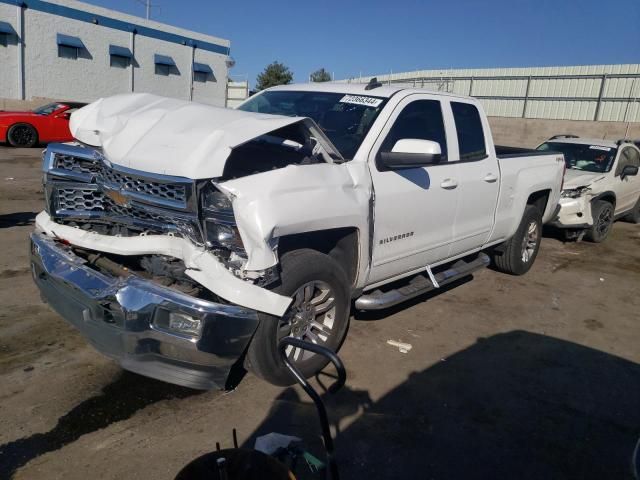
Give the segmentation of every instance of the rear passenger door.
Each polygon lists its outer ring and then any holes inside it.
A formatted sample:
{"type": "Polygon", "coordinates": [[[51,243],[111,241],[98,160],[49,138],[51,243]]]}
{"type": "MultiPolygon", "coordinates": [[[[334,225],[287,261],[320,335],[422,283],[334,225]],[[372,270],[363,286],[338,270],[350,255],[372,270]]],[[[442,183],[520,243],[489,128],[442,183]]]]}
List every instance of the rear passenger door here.
{"type": "Polygon", "coordinates": [[[494,149],[490,147],[492,143],[490,131],[486,118],[473,103],[461,99],[449,102],[457,134],[457,143],[450,147],[450,162],[456,162],[459,167],[458,205],[455,217],[451,257],[478,248],[486,243],[493,227],[500,182],[498,165],[494,149]]]}
{"type": "Polygon", "coordinates": [[[640,155],[634,147],[628,146],[621,151],[615,171],[615,177],[617,198],[616,207],[616,214],[625,212],[633,208],[640,195],[640,175],[632,176],[626,176],[623,180],[621,177],[621,172],[626,165],[632,165],[640,167],[640,155]]]}

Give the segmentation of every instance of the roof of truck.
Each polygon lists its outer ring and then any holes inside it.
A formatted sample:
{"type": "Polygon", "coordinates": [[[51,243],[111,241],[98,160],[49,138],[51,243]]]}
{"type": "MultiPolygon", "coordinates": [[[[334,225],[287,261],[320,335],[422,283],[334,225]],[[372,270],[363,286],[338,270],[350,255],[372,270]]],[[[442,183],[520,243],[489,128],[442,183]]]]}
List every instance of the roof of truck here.
{"type": "Polygon", "coordinates": [[[318,82],[316,83],[306,83],[282,85],[270,88],[267,90],[304,91],[312,91],[349,94],[373,96],[377,97],[388,98],[400,91],[411,93],[426,93],[451,97],[470,99],[471,97],[444,92],[435,91],[424,88],[409,88],[400,86],[384,85],[367,90],[367,84],[346,83],[332,82],[318,82]]]}

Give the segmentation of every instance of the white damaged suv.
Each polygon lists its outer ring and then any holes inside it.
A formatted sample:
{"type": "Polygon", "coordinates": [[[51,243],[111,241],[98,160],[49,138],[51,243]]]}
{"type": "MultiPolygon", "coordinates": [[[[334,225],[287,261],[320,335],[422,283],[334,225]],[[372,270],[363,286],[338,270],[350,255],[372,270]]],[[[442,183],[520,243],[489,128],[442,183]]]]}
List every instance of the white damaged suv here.
{"type": "Polygon", "coordinates": [[[567,166],[560,203],[560,209],[557,218],[550,224],[565,231],[567,238],[583,238],[598,243],[604,241],[611,229],[613,221],[622,217],[634,223],[640,223],[640,178],[638,172],[640,165],[640,150],[632,142],[625,140],[616,141],[597,139],[583,138],[573,135],[557,135],[540,145],[537,150],[562,152],[567,166]]]}

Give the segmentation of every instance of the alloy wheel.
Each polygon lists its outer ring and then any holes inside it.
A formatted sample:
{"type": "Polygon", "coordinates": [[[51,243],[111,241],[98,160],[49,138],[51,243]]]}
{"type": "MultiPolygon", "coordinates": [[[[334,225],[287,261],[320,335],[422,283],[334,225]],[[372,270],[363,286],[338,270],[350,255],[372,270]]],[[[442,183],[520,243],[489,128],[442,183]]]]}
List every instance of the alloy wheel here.
{"type": "MultiPolygon", "coordinates": [[[[326,344],[333,334],[333,330],[335,322],[336,306],[335,293],[328,283],[321,281],[310,281],[298,288],[292,296],[294,300],[287,312],[279,322],[279,340],[284,337],[293,337],[317,344],[326,344]]],[[[289,358],[296,362],[304,361],[312,357],[314,353],[289,346],[286,351],[289,358]]]]}
{"type": "Polygon", "coordinates": [[[12,132],[12,138],[14,142],[18,145],[28,145],[32,142],[34,134],[32,129],[27,126],[16,126],[12,132]]]}
{"type": "Polygon", "coordinates": [[[539,227],[537,222],[533,221],[528,224],[526,233],[523,240],[521,254],[522,261],[527,264],[533,257],[537,249],[538,239],[538,229],[539,227]]]}
{"type": "Polygon", "coordinates": [[[612,224],[612,208],[606,207],[601,210],[598,216],[596,229],[597,229],[598,234],[602,237],[606,236],[612,224]]]}

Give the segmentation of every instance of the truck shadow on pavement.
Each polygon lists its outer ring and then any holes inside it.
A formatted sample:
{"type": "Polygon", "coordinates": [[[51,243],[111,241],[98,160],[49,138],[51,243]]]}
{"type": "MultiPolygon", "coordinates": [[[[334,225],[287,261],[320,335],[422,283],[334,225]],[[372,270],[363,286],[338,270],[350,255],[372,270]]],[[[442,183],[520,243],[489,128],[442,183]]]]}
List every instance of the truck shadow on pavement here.
{"type": "MultiPolygon", "coordinates": [[[[640,366],[624,359],[570,342],[524,331],[513,331],[478,340],[476,344],[420,372],[411,373],[406,381],[373,403],[366,392],[349,389],[349,379],[341,392],[324,397],[332,423],[337,430],[336,449],[342,479],[385,479],[396,478],[465,479],[509,478],[528,479],[631,479],[631,456],[640,432],[640,366]]],[[[280,395],[267,418],[246,442],[245,446],[252,447],[256,437],[273,431],[302,438],[313,453],[323,459],[323,452],[315,410],[306,397],[299,397],[297,388],[288,388],[280,395]]],[[[317,478],[301,472],[297,478],[317,478]]]]}
{"type": "Polygon", "coordinates": [[[123,370],[116,380],[104,387],[99,394],[82,402],[60,418],[53,429],[45,433],[39,433],[0,446],[0,479],[10,478],[18,469],[39,456],[59,449],[84,435],[104,428],[115,422],[128,419],[136,412],[151,404],[164,400],[185,398],[202,392],[177,386],[137,375],[123,370]]]}
{"type": "Polygon", "coordinates": [[[33,225],[35,217],[37,216],[37,212],[18,212],[14,213],[4,214],[0,215],[0,229],[5,228],[9,228],[17,226],[26,226],[33,225]]]}

